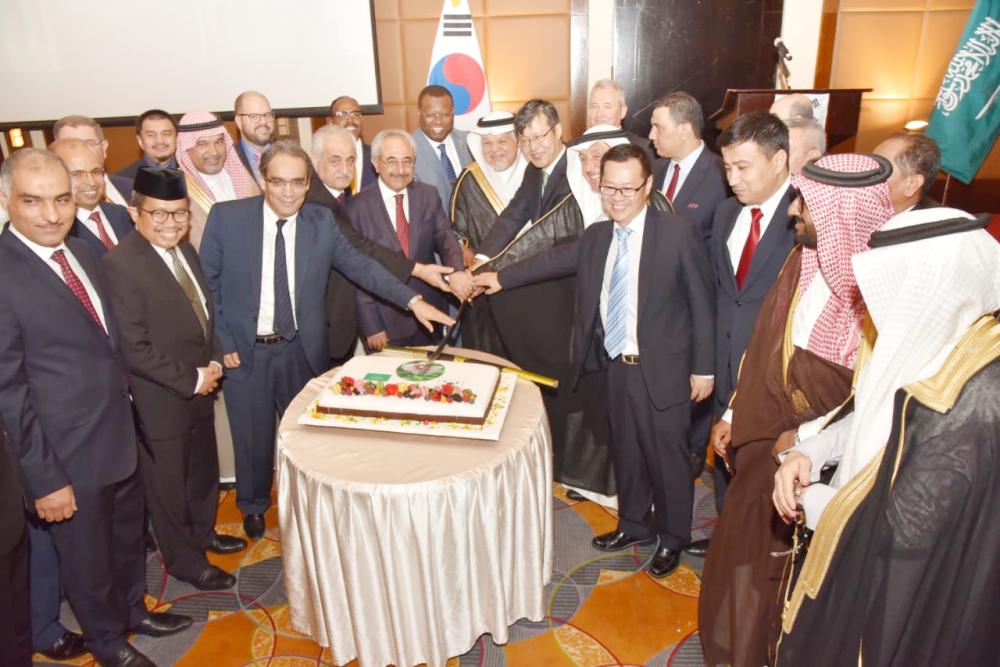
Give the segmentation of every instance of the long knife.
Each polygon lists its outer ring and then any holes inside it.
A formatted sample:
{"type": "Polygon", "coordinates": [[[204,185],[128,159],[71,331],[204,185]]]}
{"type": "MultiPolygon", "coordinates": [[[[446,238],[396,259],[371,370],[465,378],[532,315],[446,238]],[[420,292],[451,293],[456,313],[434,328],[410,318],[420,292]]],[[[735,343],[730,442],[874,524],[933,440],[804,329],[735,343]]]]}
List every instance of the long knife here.
{"type": "MultiPolygon", "coordinates": [[[[522,378],[537,384],[554,388],[558,388],[560,381],[554,378],[535,373],[506,365],[448,353],[441,353],[438,358],[447,361],[452,361],[464,363],[474,363],[492,366],[504,371],[511,372],[522,378]]],[[[432,353],[424,349],[418,348],[387,345],[382,350],[406,354],[421,358],[428,358],[432,353]]]]}
{"type": "Polygon", "coordinates": [[[444,326],[444,334],[441,341],[436,348],[428,357],[422,367],[424,369],[420,372],[425,372],[430,365],[440,357],[445,347],[453,337],[455,331],[458,327],[459,322],[464,312],[469,301],[463,301],[460,306],[454,318],[455,324],[450,328],[444,326]]]}

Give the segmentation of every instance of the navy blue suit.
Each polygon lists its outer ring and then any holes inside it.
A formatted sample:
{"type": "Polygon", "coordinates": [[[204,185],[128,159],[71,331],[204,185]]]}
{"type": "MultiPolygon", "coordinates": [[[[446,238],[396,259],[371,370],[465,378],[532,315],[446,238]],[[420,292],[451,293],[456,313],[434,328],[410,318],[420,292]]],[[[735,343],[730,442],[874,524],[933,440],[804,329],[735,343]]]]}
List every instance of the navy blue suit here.
{"type": "Polygon", "coordinates": [[[219,203],[211,208],[200,250],[201,263],[214,303],[217,335],[223,354],[239,353],[240,366],[226,370],[224,393],[234,442],[238,507],[246,514],[263,513],[270,504],[275,422],[275,411],[281,414],[309,379],[324,372],[330,366],[325,301],[329,272],[335,269],[360,286],[403,308],[416,293],[356,248],[343,236],[330,208],[307,201],[297,213],[294,244],[295,272],[294,309],[298,333],[291,339],[268,345],[257,341],[257,321],[260,308],[263,247],[263,196],[219,203]]]}
{"type": "MultiPolygon", "coordinates": [[[[135,229],[127,208],[110,202],[100,202],[99,207],[107,218],[119,242],[135,229]]],[[[84,241],[99,260],[107,251],[100,238],[88,229],[81,220],[77,219],[70,230],[70,236],[84,241]]]]}
{"type": "Polygon", "coordinates": [[[110,299],[96,260],[83,241],[67,237],[65,245],[81,266],[100,299],[108,333],[100,327],[54,271],[7,228],[0,237],[0,414],[18,464],[21,482],[29,504],[71,483],[78,508],[72,519],[48,525],[47,530],[58,552],[62,583],[92,652],[105,659],[124,646],[126,630],[135,627],[147,614],[141,597],[144,590],[143,507],[141,480],[137,470],[137,437],[129,395],[128,370],[120,349],[121,343],[110,299]]]}
{"type": "MultiPolygon", "coordinates": [[[[674,195],[672,202],[675,213],[697,225],[707,246],[712,235],[714,213],[719,203],[728,197],[728,188],[721,157],[705,147],[693,165],[682,186],[674,195]]],[[[654,188],[662,192],[668,187],[672,173],[672,161],[664,159],[654,168],[654,188]]]]}

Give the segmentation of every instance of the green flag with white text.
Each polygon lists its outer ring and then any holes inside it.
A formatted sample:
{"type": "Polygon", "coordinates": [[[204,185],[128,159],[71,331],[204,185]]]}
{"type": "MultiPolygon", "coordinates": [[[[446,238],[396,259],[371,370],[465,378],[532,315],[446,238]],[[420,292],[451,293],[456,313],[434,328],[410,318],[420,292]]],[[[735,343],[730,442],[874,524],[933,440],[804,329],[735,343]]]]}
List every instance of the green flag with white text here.
{"type": "Polygon", "coordinates": [[[1000,131],[1000,23],[1000,0],[978,0],[947,69],[938,93],[926,133],[940,145],[942,156],[942,169],[966,183],[972,181],[995,142],[1000,131]]]}

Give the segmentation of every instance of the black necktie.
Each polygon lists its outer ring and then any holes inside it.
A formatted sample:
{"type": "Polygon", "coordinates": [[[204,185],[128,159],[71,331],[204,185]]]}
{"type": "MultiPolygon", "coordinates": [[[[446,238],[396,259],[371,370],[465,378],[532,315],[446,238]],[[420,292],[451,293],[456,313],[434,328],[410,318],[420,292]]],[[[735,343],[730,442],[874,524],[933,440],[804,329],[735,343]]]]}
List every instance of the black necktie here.
{"type": "Polygon", "coordinates": [[[296,333],[292,302],[290,297],[287,270],[285,246],[285,241],[282,233],[282,229],[287,220],[280,218],[277,222],[277,231],[275,239],[274,278],[274,332],[291,341],[296,333]]]}

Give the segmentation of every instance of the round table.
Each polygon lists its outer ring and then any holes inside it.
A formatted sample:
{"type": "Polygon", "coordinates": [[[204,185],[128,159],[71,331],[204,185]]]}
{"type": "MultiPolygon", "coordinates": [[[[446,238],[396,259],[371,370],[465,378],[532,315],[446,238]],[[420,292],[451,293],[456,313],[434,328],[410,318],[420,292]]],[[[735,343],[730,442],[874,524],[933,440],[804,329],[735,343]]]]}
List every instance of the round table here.
{"type": "MultiPolygon", "coordinates": [[[[299,425],[296,420],[333,375],[332,371],[310,382],[288,408],[279,427],[277,463],[278,510],[286,590],[293,627],[330,649],[338,665],[358,658],[363,666],[437,664],[468,651],[480,635],[489,632],[498,644],[508,641],[508,627],[522,617],[539,622],[544,616],[543,589],[552,572],[552,465],[549,429],[539,389],[529,382],[519,379],[499,441],[407,435],[299,425]]],[[[503,361],[482,353],[455,350],[466,356],[503,361]]]]}

